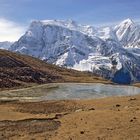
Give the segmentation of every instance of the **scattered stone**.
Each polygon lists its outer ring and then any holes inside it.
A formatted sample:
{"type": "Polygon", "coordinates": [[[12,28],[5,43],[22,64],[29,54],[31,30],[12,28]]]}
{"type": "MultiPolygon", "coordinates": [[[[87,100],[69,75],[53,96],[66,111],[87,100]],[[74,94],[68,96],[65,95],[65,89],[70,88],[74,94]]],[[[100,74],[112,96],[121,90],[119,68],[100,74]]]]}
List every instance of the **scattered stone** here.
{"type": "Polygon", "coordinates": [[[80,131],[80,134],[84,134],[84,131],[80,131]]]}
{"type": "Polygon", "coordinates": [[[136,100],[136,98],[131,98],[127,101],[131,101],[136,100]]]}
{"type": "Polygon", "coordinates": [[[133,122],[133,119],[131,119],[130,122],[133,122]]]}
{"type": "Polygon", "coordinates": [[[120,107],[122,105],[116,104],[116,107],[120,107]]]}
{"type": "Polygon", "coordinates": [[[107,130],[113,130],[113,128],[107,128],[107,130]]]}
{"type": "Polygon", "coordinates": [[[95,108],[90,108],[89,111],[91,110],[95,110],[95,108]]]}
{"type": "Polygon", "coordinates": [[[132,118],[136,120],[138,118],[134,117],[132,118]]]}
{"type": "Polygon", "coordinates": [[[79,109],[74,112],[79,112],[83,111],[83,109],[79,109]]]}
{"type": "Polygon", "coordinates": [[[55,117],[53,118],[58,119],[64,116],[64,114],[55,114],[55,117]]]}

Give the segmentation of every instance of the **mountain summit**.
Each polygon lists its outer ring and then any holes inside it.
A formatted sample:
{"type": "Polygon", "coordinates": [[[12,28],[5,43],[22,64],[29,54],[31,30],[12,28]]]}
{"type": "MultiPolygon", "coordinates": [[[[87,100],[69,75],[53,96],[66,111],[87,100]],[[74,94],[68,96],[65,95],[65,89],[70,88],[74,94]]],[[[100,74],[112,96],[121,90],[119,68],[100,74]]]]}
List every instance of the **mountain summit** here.
{"type": "Polygon", "coordinates": [[[70,68],[82,71],[89,71],[109,79],[111,79],[115,82],[125,84],[138,81],[140,80],[140,61],[139,63],[140,57],[140,25],[134,22],[130,19],[126,19],[119,24],[114,27],[110,27],[98,28],[92,26],[79,24],[74,21],[70,20],[65,21],[59,20],[53,20],[33,21],[29,28],[23,36],[9,48],[11,51],[18,52],[24,54],[33,56],[45,61],[51,63],[64,67],[70,68]],[[122,74],[124,78],[122,80],[122,74]]]}

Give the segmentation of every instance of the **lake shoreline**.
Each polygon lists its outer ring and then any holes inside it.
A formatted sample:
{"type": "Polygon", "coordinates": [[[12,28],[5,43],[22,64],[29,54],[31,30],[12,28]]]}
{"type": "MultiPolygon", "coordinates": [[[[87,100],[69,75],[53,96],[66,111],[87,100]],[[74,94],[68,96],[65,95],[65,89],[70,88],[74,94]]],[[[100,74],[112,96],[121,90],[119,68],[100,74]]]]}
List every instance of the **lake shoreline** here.
{"type": "Polygon", "coordinates": [[[46,84],[32,87],[28,88],[19,89],[15,90],[9,90],[1,91],[0,94],[0,100],[6,101],[11,100],[11,101],[14,100],[27,101],[25,100],[32,101],[36,101],[55,100],[81,100],[85,99],[85,100],[102,98],[120,96],[125,96],[136,95],[140,93],[140,88],[135,86],[117,85],[98,83],[49,83],[51,84],[46,84]]]}

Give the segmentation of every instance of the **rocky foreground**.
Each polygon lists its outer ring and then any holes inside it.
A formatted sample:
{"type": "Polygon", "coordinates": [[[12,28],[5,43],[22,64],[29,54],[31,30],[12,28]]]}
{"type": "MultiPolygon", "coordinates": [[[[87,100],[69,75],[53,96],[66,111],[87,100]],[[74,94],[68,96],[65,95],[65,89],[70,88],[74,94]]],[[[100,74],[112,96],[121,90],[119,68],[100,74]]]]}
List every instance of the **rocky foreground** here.
{"type": "Polygon", "coordinates": [[[0,139],[3,140],[21,140],[19,139],[26,140],[49,140],[47,139],[54,140],[121,140],[140,140],[140,95],[136,96],[119,97],[101,98],[103,99],[88,100],[66,101],[54,101],[38,102],[34,102],[4,101],[0,101],[0,139]]]}

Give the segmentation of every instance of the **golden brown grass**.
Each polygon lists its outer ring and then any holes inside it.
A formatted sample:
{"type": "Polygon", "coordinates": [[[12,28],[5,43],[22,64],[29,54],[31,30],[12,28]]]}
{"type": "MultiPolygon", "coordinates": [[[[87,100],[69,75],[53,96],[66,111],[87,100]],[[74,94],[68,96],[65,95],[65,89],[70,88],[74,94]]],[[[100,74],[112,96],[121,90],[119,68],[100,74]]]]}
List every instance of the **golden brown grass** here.
{"type": "Polygon", "coordinates": [[[82,72],[70,69],[62,68],[51,64],[45,63],[45,62],[33,57],[25,55],[23,55],[4,50],[0,50],[0,61],[1,59],[0,66],[0,88],[15,88],[22,87],[31,86],[34,84],[41,84],[55,82],[86,82],[90,83],[94,82],[99,83],[97,82],[104,83],[112,83],[100,77],[94,75],[88,72],[82,72]]]}

